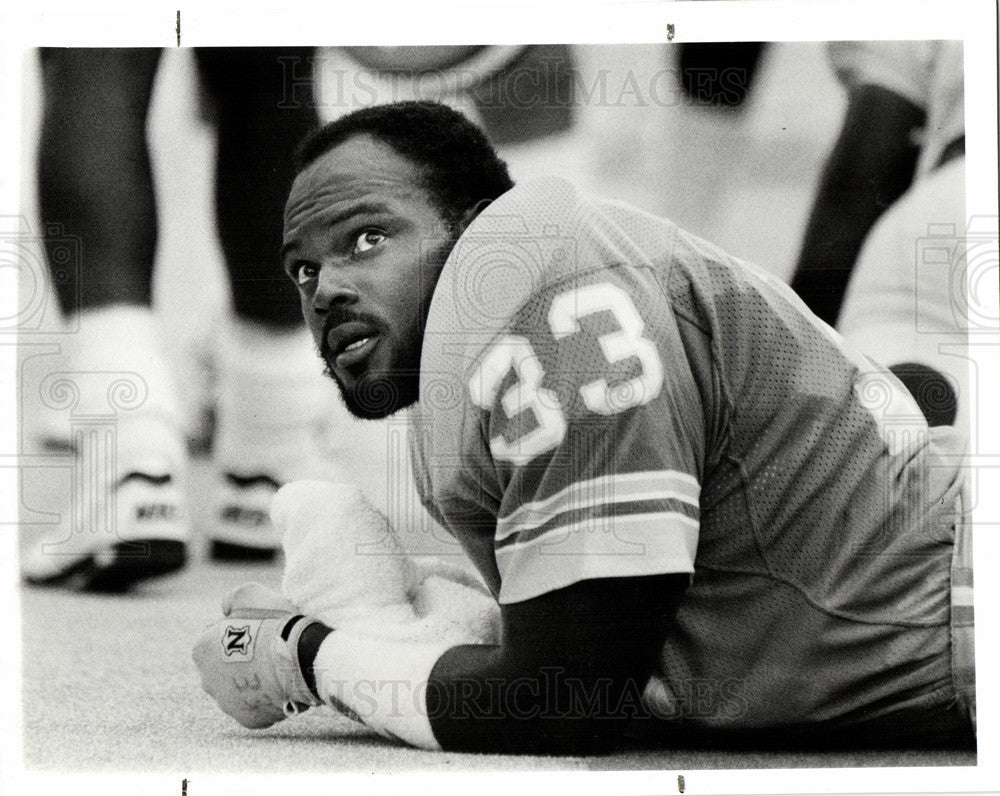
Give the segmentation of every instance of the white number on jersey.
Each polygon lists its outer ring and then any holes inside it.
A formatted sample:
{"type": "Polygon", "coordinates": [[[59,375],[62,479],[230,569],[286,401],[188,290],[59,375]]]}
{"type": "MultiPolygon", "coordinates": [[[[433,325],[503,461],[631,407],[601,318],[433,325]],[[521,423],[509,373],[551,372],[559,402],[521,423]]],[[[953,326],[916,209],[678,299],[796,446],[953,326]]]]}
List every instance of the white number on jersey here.
{"type": "Polygon", "coordinates": [[[577,288],[556,297],[551,306],[548,320],[555,339],[559,340],[581,331],[578,319],[603,311],[610,311],[620,327],[618,331],[597,338],[607,362],[612,364],[634,357],[638,359],[642,367],[640,375],[612,388],[606,379],[599,379],[583,385],[579,390],[587,408],[598,414],[611,415],[651,402],[659,393],[663,380],[663,369],[655,343],[642,336],[644,323],[627,292],[614,285],[604,283],[577,288]]]}
{"type": "MultiPolygon", "coordinates": [[[[599,312],[610,311],[620,329],[597,338],[608,365],[635,357],[642,369],[639,376],[613,386],[604,378],[593,380],[581,386],[579,392],[586,407],[597,414],[612,415],[650,402],[659,394],[663,380],[663,367],[654,342],[642,336],[644,323],[628,293],[609,282],[576,288],[557,296],[550,307],[549,326],[557,341],[581,332],[579,319],[599,312]]],[[[501,404],[508,422],[525,412],[530,412],[535,420],[535,428],[510,441],[500,434],[490,439],[490,450],[496,458],[523,465],[539,455],[557,447],[565,436],[567,424],[555,392],[541,387],[544,371],[529,341],[523,336],[506,335],[500,338],[486,353],[469,383],[470,399],[475,406],[488,410],[492,408],[502,381],[512,369],[517,379],[502,395],[501,404]]]]}
{"type": "Polygon", "coordinates": [[[562,441],[566,432],[566,422],[554,392],[541,387],[544,371],[528,340],[520,336],[503,336],[492,346],[469,383],[470,397],[474,405],[484,409],[491,408],[503,380],[512,368],[518,380],[505,391],[500,402],[509,421],[526,411],[532,413],[537,424],[535,428],[509,443],[501,434],[490,439],[490,449],[495,457],[522,465],[544,452],[557,447],[562,441]]]}

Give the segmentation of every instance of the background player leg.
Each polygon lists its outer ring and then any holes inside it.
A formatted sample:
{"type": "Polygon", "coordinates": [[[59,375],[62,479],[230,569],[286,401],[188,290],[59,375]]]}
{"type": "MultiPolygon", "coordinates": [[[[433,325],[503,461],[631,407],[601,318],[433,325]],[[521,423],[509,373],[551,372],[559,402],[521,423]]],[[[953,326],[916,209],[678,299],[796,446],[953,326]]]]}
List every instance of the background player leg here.
{"type": "Polygon", "coordinates": [[[216,434],[213,449],[215,479],[210,540],[215,558],[271,558],[281,546],[267,513],[275,489],[288,481],[317,476],[350,478],[324,445],[331,425],[357,429],[358,423],[347,416],[315,353],[312,341],[303,324],[297,291],[285,275],[279,260],[285,200],[294,176],[294,146],[318,123],[312,95],[301,79],[311,71],[312,49],[198,49],[199,70],[212,98],[218,129],[216,208],[218,228],[230,279],[234,312],[219,339],[219,385],[216,434]]]}
{"type": "Polygon", "coordinates": [[[179,481],[185,468],[184,446],[178,424],[176,396],[161,349],[156,321],[150,308],[152,267],[157,225],[145,123],[159,49],[51,49],[42,51],[44,110],[38,167],[39,207],[47,239],[76,238],[81,253],[77,280],[71,268],[62,273],[55,248],[48,251],[61,310],[79,331],[66,341],[67,379],[79,395],[75,415],[95,418],[93,423],[60,430],[60,437],[72,437],[77,458],[66,521],[30,548],[23,559],[25,577],[39,583],[67,582],[86,588],[123,589],[136,580],[175,569],[183,563],[187,526],[179,481]]]}

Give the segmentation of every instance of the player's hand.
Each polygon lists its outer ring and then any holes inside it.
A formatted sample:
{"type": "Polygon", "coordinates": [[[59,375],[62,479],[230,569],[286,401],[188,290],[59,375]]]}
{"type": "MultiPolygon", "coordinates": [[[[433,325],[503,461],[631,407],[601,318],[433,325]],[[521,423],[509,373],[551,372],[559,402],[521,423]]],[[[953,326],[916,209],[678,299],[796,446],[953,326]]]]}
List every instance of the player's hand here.
{"type": "MultiPolygon", "coordinates": [[[[223,711],[247,728],[264,728],[321,702],[309,690],[301,673],[296,653],[299,636],[306,627],[316,621],[290,612],[275,616],[242,616],[251,609],[230,606],[229,617],[209,626],[195,643],[193,659],[200,672],[202,687],[218,704],[223,711]]],[[[277,613],[277,609],[256,609],[257,613],[271,611],[277,613]]]]}

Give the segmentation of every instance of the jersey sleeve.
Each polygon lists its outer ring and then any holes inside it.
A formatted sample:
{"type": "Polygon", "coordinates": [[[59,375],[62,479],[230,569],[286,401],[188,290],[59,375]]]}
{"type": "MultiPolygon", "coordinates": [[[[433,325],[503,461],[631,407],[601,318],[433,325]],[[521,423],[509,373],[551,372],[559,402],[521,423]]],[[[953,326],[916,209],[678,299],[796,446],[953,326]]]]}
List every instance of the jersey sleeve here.
{"type": "Polygon", "coordinates": [[[693,572],[698,535],[700,479],[704,454],[704,409],[674,316],[652,272],[623,267],[601,269],[551,285],[526,304],[480,356],[468,385],[473,431],[465,437],[480,448],[468,460],[498,499],[498,518],[492,541],[499,581],[499,602],[514,604],[587,579],[693,572]]]}

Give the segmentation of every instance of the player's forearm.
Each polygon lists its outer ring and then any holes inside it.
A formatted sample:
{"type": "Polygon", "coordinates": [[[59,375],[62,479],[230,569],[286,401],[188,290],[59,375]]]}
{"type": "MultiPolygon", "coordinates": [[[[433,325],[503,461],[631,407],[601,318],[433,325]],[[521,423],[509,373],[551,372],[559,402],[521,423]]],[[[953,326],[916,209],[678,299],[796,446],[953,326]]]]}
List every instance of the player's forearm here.
{"type": "Polygon", "coordinates": [[[431,727],[442,748],[452,751],[547,754],[589,754],[609,752],[622,743],[629,729],[651,718],[641,699],[650,671],[637,661],[623,667],[618,661],[608,666],[584,664],[572,659],[567,663],[507,654],[499,647],[475,646],[454,647],[443,654],[432,670],[426,694],[427,711],[431,727]]]}
{"type": "Polygon", "coordinates": [[[641,699],[649,672],[598,671],[596,667],[568,667],[552,661],[519,660],[495,646],[469,645],[449,649],[436,645],[390,642],[334,632],[323,641],[313,663],[317,693],[324,702],[349,713],[378,732],[424,749],[459,751],[580,754],[610,751],[634,721],[649,718],[641,699]]]}
{"type": "Polygon", "coordinates": [[[329,705],[355,713],[360,720],[377,731],[422,748],[488,752],[589,753],[611,750],[620,740],[624,731],[649,718],[642,703],[642,693],[656,665],[660,634],[671,618],[676,600],[686,584],[686,574],[582,582],[522,603],[503,606],[504,629],[502,646],[402,643],[335,631],[299,646],[299,659],[304,668],[313,667],[318,696],[329,705]],[[624,619],[629,620],[630,632],[621,633],[624,619]]]}

